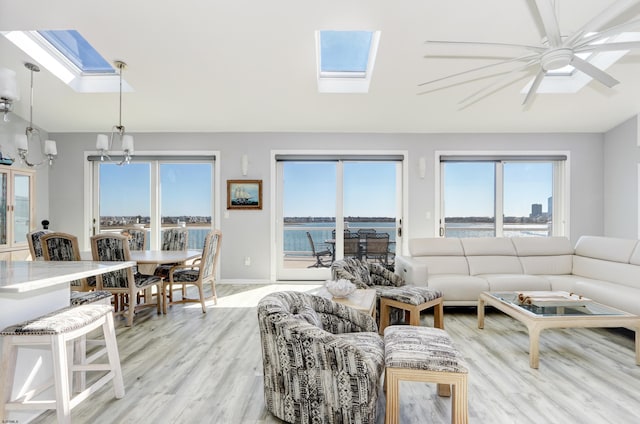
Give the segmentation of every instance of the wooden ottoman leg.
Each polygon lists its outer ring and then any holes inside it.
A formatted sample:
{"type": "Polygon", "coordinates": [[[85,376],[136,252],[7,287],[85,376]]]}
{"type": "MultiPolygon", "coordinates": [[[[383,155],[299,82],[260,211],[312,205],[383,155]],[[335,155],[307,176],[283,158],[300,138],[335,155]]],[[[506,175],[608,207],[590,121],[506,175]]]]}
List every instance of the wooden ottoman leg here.
{"type": "Polygon", "coordinates": [[[384,333],[384,329],[389,325],[389,321],[390,307],[388,303],[386,298],[381,298],[380,301],[380,320],[379,333],[382,334],[384,333]]]}
{"type": "Polygon", "coordinates": [[[443,300],[444,299],[440,298],[438,303],[434,306],[434,327],[441,328],[439,329],[444,329],[444,319],[443,300]]]}
{"type": "Polygon", "coordinates": [[[386,368],[385,384],[387,389],[386,394],[385,424],[399,424],[399,380],[393,368],[386,368]]]}
{"type": "Polygon", "coordinates": [[[452,424],[468,424],[468,397],[467,374],[461,374],[458,382],[453,385],[453,393],[451,401],[452,408],[451,419],[452,424]]]}

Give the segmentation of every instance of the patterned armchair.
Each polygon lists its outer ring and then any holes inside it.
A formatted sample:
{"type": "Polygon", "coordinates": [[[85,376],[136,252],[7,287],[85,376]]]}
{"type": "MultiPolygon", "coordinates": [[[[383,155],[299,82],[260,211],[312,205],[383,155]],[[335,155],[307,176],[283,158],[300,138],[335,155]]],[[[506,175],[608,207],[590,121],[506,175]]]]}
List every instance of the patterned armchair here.
{"type": "Polygon", "coordinates": [[[300,292],[278,292],[262,298],[257,310],[262,346],[264,377],[264,395],[267,409],[278,418],[291,423],[324,423],[328,424],[349,423],[375,423],[377,399],[384,366],[384,347],[382,338],[377,333],[377,326],[371,317],[346,306],[322,297],[300,292]]]}
{"type": "MultiPolygon", "coordinates": [[[[73,235],[59,232],[47,232],[40,237],[40,243],[42,251],[42,256],[45,261],[80,261],[81,259],[77,237],[73,235]]],[[[88,277],[90,278],[71,281],[70,286],[72,291],[89,291],[96,286],[96,281],[95,277],[88,277]]]]}
{"type": "MultiPolygon", "coordinates": [[[[128,326],[132,325],[136,308],[155,305],[149,302],[136,305],[137,294],[156,286],[157,313],[161,313],[162,299],[162,278],[150,275],[140,274],[131,267],[103,274],[97,276],[97,290],[105,290],[114,294],[116,298],[122,295],[128,295],[128,304],[125,311],[116,311],[116,313],[126,313],[128,326]]],[[[91,237],[91,246],[93,261],[130,261],[130,254],[128,237],[120,234],[106,233],[91,237]]]]}
{"type": "MultiPolygon", "coordinates": [[[[336,261],[331,265],[332,279],[345,279],[349,280],[359,288],[371,289],[372,288],[376,290],[377,298],[377,306],[376,310],[379,315],[380,312],[380,297],[382,296],[406,303],[418,305],[442,296],[441,292],[425,287],[420,287],[406,284],[403,278],[379,264],[375,263],[368,263],[353,258],[349,258],[336,261]]],[[[406,323],[404,311],[395,308],[391,308],[390,324],[406,323]]]]}

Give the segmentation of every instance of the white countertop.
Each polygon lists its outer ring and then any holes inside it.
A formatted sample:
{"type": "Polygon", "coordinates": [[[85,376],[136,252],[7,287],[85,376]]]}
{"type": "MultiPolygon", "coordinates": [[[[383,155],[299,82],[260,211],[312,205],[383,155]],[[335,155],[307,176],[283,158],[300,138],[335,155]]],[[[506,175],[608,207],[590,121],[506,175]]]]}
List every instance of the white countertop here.
{"type": "Polygon", "coordinates": [[[0,261],[0,294],[9,293],[23,293],[50,287],[58,284],[130,267],[136,265],[134,261],[122,262],[67,261],[0,261]]]}

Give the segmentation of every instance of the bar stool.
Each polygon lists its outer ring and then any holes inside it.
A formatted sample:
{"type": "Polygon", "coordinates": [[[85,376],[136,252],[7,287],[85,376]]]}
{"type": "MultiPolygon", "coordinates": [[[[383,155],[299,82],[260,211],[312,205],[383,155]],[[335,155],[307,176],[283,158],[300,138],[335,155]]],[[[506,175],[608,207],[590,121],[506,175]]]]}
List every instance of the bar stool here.
{"type": "Polygon", "coordinates": [[[0,369],[0,422],[6,422],[8,411],[15,410],[44,409],[56,409],[58,423],[71,423],[71,410],[106,383],[112,380],[116,398],[123,398],[125,393],[113,321],[112,306],[101,304],[88,304],[63,309],[41,317],[5,328],[0,333],[3,342],[2,355],[2,365],[0,369]],[[53,382],[35,389],[25,388],[12,400],[12,395],[18,347],[27,347],[36,345],[50,345],[52,354],[53,382]],[[108,363],[96,363],[74,364],[66,343],[83,337],[88,333],[102,326],[108,359],[108,363]],[[87,372],[89,371],[102,371],[106,373],[87,388],[72,397],[70,379],[72,372],[87,372]],[[55,400],[31,400],[53,384],[55,392],[55,400]]]}

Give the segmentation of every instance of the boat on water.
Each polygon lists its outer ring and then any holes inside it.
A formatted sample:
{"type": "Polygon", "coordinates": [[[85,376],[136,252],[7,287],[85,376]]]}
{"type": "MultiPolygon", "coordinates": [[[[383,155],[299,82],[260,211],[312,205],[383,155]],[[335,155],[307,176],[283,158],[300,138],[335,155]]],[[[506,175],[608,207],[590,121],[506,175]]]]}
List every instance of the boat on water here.
{"type": "Polygon", "coordinates": [[[234,188],[233,197],[233,203],[237,205],[250,205],[258,203],[254,200],[252,200],[253,196],[242,187],[238,186],[234,188]]]}

